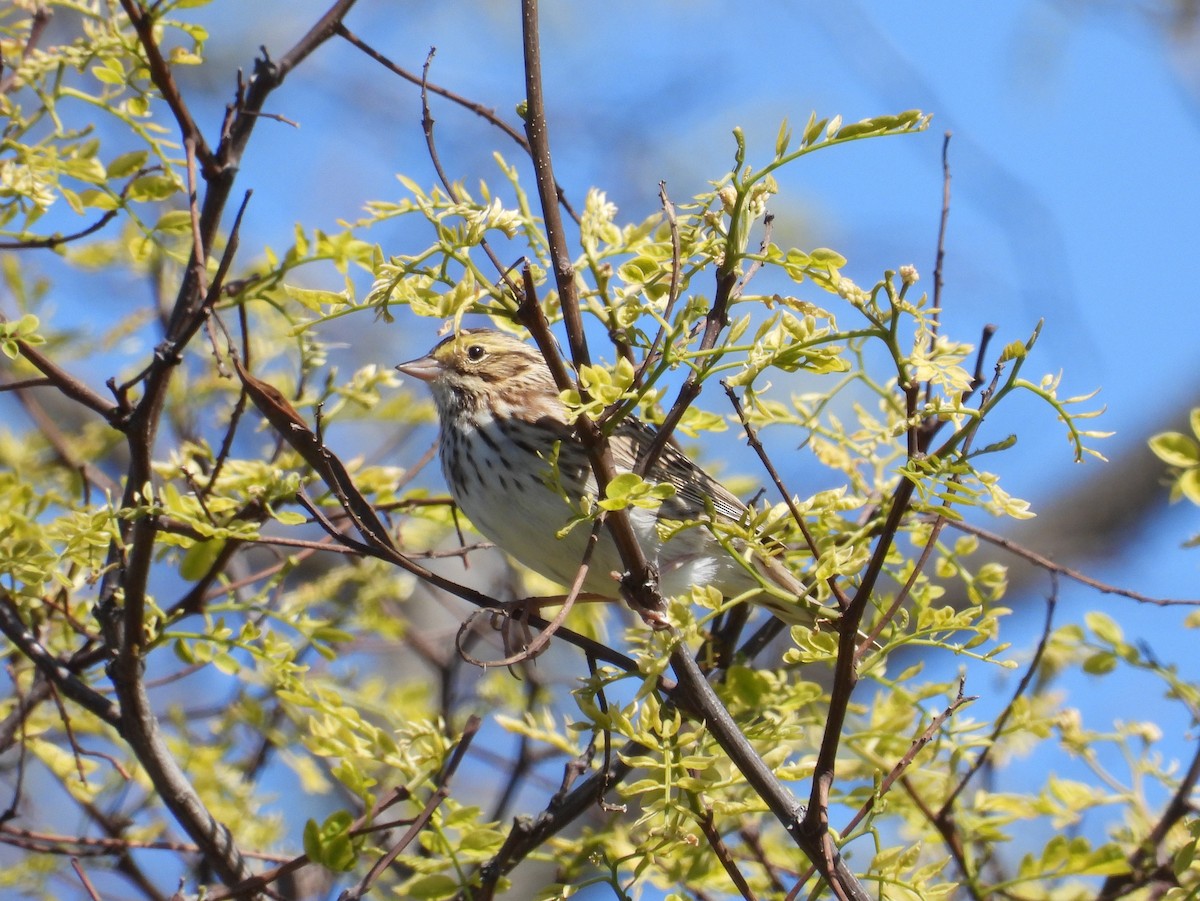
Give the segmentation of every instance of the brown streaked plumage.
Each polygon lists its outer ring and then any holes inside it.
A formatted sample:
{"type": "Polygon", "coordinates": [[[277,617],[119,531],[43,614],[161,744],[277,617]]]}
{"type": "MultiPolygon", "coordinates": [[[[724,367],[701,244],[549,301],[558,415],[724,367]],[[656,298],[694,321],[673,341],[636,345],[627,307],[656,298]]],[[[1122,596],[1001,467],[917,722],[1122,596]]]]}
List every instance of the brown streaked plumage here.
{"type": "MultiPolygon", "coordinates": [[[[512,336],[491,329],[464,329],[438,343],[426,356],[397,366],[398,371],[426,382],[432,391],[441,423],[439,450],[444,474],[454,500],[480,532],[525,565],[567,586],[578,573],[589,530],[580,524],[559,537],[584,494],[595,495],[595,481],[587,456],[569,423],[553,377],[537,350],[512,336]]],[[[800,583],[776,560],[746,551],[746,561],[725,550],[712,531],[713,523],[742,521],[748,510],[740,500],[677,449],[668,445],[646,475],[647,481],[672,484],[676,492],[656,510],[628,507],[629,520],[647,558],[658,567],[663,595],[680,595],[695,585],[710,585],[731,597],[762,588],[762,580],[794,595],[791,603],[761,591],[753,598],[790,623],[812,624],[819,611],[800,583]],[[687,523],[664,542],[657,527],[664,520],[687,523]]],[[[609,442],[618,471],[630,472],[655,437],[652,428],[630,416],[619,424],[609,442]]],[[[595,550],[583,590],[616,598],[620,594],[612,573],[623,570],[615,545],[605,530],[595,550]]]]}

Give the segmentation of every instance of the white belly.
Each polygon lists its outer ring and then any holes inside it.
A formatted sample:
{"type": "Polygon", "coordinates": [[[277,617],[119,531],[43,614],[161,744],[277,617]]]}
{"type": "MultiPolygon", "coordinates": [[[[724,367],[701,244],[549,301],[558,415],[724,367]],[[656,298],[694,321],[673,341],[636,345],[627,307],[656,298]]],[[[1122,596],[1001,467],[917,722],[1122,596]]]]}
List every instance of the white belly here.
{"type": "MultiPolygon", "coordinates": [[[[546,461],[531,456],[528,451],[508,441],[500,431],[490,428],[485,437],[478,429],[461,432],[456,442],[443,442],[442,463],[448,484],[461,486],[454,494],[460,508],[478,531],[520,562],[568,588],[577,577],[592,528],[591,520],[577,523],[561,537],[557,537],[578,512],[549,485],[550,467],[546,461]],[[507,458],[521,461],[519,466],[505,464],[507,458]],[[517,470],[531,470],[536,473],[518,475],[517,470]],[[484,461],[472,466],[468,460],[484,461]]],[[[684,593],[694,584],[711,584],[732,595],[756,584],[703,527],[687,529],[664,546],[656,531],[657,511],[629,507],[629,521],[647,559],[659,568],[661,592],[667,596],[684,593]]],[[[603,527],[591,556],[583,590],[619,598],[619,588],[613,574],[625,571],[607,528],[603,527]]],[[[583,490],[595,496],[595,480],[589,473],[583,490]]]]}

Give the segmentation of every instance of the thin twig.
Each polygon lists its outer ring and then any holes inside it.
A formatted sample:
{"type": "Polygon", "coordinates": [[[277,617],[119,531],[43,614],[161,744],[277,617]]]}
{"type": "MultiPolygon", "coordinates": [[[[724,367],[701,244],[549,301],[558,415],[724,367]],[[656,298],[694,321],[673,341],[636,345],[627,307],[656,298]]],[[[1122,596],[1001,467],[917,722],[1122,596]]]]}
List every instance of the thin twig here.
{"type": "Polygon", "coordinates": [[[101,901],[100,896],[84,871],[78,859],[73,857],[70,862],[73,869],[80,880],[88,896],[93,901],[101,901]]]}
{"type": "Polygon", "coordinates": [[[931,345],[936,339],[940,323],[941,304],[944,279],[945,244],[951,201],[951,179],[948,154],[952,133],[948,131],[944,135],[942,147],[942,169],[943,173],[942,190],[942,201],[933,277],[932,316],[930,341],[931,345]]]}
{"type": "Polygon", "coordinates": [[[121,730],[121,717],[115,706],[106,698],[81,679],[64,664],[52,655],[45,648],[21,621],[15,601],[5,589],[0,589],[0,630],[17,649],[38,668],[42,675],[56,685],[60,691],[107,724],[121,730]]]}
{"type": "MultiPolygon", "coordinates": [[[[38,3],[32,10],[29,33],[21,50],[20,58],[23,62],[34,52],[53,15],[49,7],[42,3],[38,3]]],[[[9,66],[12,70],[9,74],[0,79],[0,95],[6,94],[18,83],[17,74],[17,66],[9,66]]]]}
{"type": "MultiPolygon", "coordinates": [[[[6,824],[0,824],[0,842],[31,848],[39,853],[85,857],[105,856],[133,850],[156,850],[187,854],[196,854],[200,852],[200,847],[192,843],[166,840],[143,840],[126,838],[75,836],[21,828],[6,824]]],[[[284,862],[292,858],[277,853],[247,850],[244,854],[249,858],[272,862],[284,862]]]]}
{"type": "MultiPolygon", "coordinates": [[[[756,430],[746,417],[741,402],[732,386],[726,381],[722,379],[721,384],[732,404],[746,435],[749,446],[754,450],[767,472],[773,484],[787,506],[790,514],[800,531],[813,558],[814,566],[821,561],[821,553],[814,536],[808,526],[791,493],[786,488],[777,470],[768,456],[756,430]]],[[[836,576],[831,576],[825,581],[842,610],[849,606],[850,600],[841,589],[836,576]]]]}
{"type": "MultiPolygon", "coordinates": [[[[98,413],[116,427],[120,427],[116,422],[118,408],[95,392],[84,383],[68,373],[28,343],[18,340],[17,345],[22,356],[37,369],[65,396],[98,413]]],[[[0,315],[0,322],[8,321],[0,315]]]]}
{"type": "Polygon", "coordinates": [[[667,300],[661,318],[662,322],[642,362],[635,372],[633,383],[633,389],[640,388],[649,369],[656,365],[661,356],[660,350],[665,338],[667,325],[670,321],[681,290],[682,278],[682,252],[678,221],[674,204],[669,199],[665,181],[659,181],[659,196],[668,225],[671,241],[671,275],[668,290],[667,300]]]}
{"type": "MultiPolygon", "coordinates": [[[[1187,770],[1159,819],[1129,858],[1129,872],[1108,875],[1097,897],[1097,901],[1112,901],[1139,888],[1146,888],[1147,870],[1153,864],[1170,830],[1183,819],[1198,812],[1197,804],[1192,800],[1192,795],[1200,779],[1200,745],[1198,745],[1187,770]]],[[[1179,885],[1173,873],[1168,869],[1170,884],[1179,885]]]]}
{"type": "MultiPolygon", "coordinates": [[[[526,154],[530,153],[529,143],[519,130],[508,124],[492,109],[468,99],[448,89],[428,81],[425,72],[421,76],[417,76],[397,64],[368,44],[340,22],[335,30],[338,35],[393,73],[406,80],[446,99],[481,117],[514,141],[526,154]]],[[[561,187],[556,184],[558,201],[577,224],[580,218],[570,203],[561,187]]]]}
{"type": "Polygon", "coordinates": [[[55,234],[40,238],[15,241],[0,241],[0,250],[37,249],[53,249],[86,237],[101,230],[120,213],[120,208],[107,211],[93,223],[78,231],[67,235],[55,234]]]}
{"type": "MultiPolygon", "coordinates": [[[[695,797],[694,802],[700,809],[696,811],[696,820],[715,856],[741,896],[746,901],[757,901],[758,897],[749,884],[734,860],[731,852],[717,828],[712,805],[704,801],[699,797],[695,797]]],[[[693,779],[701,778],[694,769],[688,769],[693,779]]]]}
{"type": "Polygon", "coordinates": [[[481,724],[481,718],[475,714],[468,718],[459,740],[450,757],[443,772],[437,780],[437,788],[421,812],[413,821],[410,827],[391,849],[380,858],[354,889],[344,893],[343,898],[356,901],[366,893],[378,878],[423,830],[435,811],[449,795],[449,786],[454,776],[481,724]]]}
{"type": "Polygon", "coordinates": [[[1154,597],[1114,586],[1088,576],[1076,570],[1056,562],[1003,536],[963,521],[948,521],[950,527],[974,536],[1025,560],[1049,572],[1057,574],[1106,594],[1121,596],[1138,602],[1162,607],[1179,606],[1200,606],[1200,599],[1167,599],[1154,597]]]}
{"type": "Polygon", "coordinates": [[[977,700],[979,696],[964,696],[965,675],[960,677],[956,697],[941,712],[934,717],[920,735],[914,739],[905,755],[897,762],[880,783],[877,790],[841,830],[841,835],[848,835],[873,808],[877,798],[882,797],[905,772],[911,765],[920,751],[930,742],[944,724],[963,706],[977,700]]]}
{"type": "MultiPolygon", "coordinates": [[[[286,860],[273,868],[248,878],[240,883],[206,895],[207,901],[228,901],[248,897],[260,892],[284,877],[311,863],[306,853],[286,860]]],[[[391,828],[394,824],[380,824],[376,821],[381,813],[400,801],[410,799],[410,792],[406,788],[400,787],[391,790],[374,804],[372,808],[356,819],[347,830],[347,834],[352,837],[368,834],[382,828],[391,828]]]]}
{"type": "Polygon", "coordinates": [[[1040,664],[1051,635],[1058,594],[1057,580],[1052,573],[1052,589],[1046,600],[1046,612],[1042,632],[1033,656],[1011,699],[994,721],[990,737],[983,749],[968,768],[944,802],[934,820],[943,820],[951,814],[955,801],[977,773],[986,765],[1009,719],[1013,715],[1017,701],[1024,695],[1039,669],[1040,664]]]}

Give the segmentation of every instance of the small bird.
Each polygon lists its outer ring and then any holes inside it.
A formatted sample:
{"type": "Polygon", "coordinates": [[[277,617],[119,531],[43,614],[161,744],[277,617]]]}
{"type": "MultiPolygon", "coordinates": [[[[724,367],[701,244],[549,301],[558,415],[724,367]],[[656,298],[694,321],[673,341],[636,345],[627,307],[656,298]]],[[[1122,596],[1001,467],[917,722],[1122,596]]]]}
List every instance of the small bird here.
{"type": "MultiPolygon", "coordinates": [[[[395,366],[401,373],[426,382],[433,393],[441,428],[439,447],[442,470],[456,504],[477,530],[521,563],[565,586],[573,584],[583,560],[590,530],[582,523],[558,537],[577,511],[583,495],[596,495],[596,482],[586,452],[571,424],[553,377],[539,351],[515,337],[492,329],[463,329],[439,342],[426,356],[395,366]]],[[[805,598],[809,590],[776,560],[733,541],[743,560],[726,549],[711,530],[714,522],[736,523],[750,514],[744,503],[670,443],[644,476],[649,483],[669,483],[675,491],[656,509],[627,506],[630,523],[647,559],[657,567],[663,596],[683,594],[693,586],[713,586],[728,598],[759,589],[753,599],[790,624],[809,624],[838,615],[805,598]],[[787,601],[766,593],[752,571],[795,598],[787,601]],[[664,520],[684,524],[664,540],[658,527],[664,520]]],[[[621,596],[616,574],[625,570],[608,530],[603,528],[581,590],[613,599],[621,596]]],[[[617,472],[631,472],[656,436],[651,427],[630,415],[618,424],[609,441],[617,472]]]]}

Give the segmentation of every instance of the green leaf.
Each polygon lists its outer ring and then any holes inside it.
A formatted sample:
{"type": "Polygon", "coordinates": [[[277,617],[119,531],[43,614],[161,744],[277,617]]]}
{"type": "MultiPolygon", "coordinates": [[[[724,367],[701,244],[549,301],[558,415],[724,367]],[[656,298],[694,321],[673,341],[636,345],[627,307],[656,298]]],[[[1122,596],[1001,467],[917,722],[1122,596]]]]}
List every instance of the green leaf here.
{"type": "Polygon", "coordinates": [[[1200,467],[1193,467],[1182,474],[1178,481],[1178,486],[1183,495],[1193,504],[1200,505],[1200,467]]]}
{"type": "Polygon", "coordinates": [[[84,206],[105,211],[109,211],[117,209],[120,204],[119,200],[111,194],[105,191],[91,189],[79,193],[79,200],[84,206]]]}
{"type": "Polygon", "coordinates": [[[179,571],[182,578],[189,581],[197,581],[207,573],[225,545],[225,541],[217,540],[196,542],[184,555],[179,571]]]}
{"type": "Polygon", "coordinates": [[[1118,624],[1108,615],[1098,611],[1089,611],[1084,617],[1087,627],[1103,642],[1113,645],[1123,644],[1123,632],[1118,624]]]}
{"type": "Polygon", "coordinates": [[[158,174],[152,174],[137,178],[130,185],[127,196],[132,200],[141,202],[160,201],[173,196],[182,190],[181,186],[173,176],[158,174]]]}
{"type": "Polygon", "coordinates": [[[1083,661],[1082,667],[1085,672],[1094,675],[1104,675],[1113,671],[1116,667],[1118,661],[1116,655],[1110,652],[1104,651],[1092,655],[1083,661]]]}
{"type": "Polygon", "coordinates": [[[882,130],[880,123],[873,120],[865,120],[860,122],[850,124],[840,128],[837,132],[836,137],[840,139],[848,139],[862,137],[882,130]]]}
{"type": "Polygon", "coordinates": [[[323,305],[332,306],[342,306],[348,302],[348,298],[345,292],[337,292],[325,290],[302,288],[284,284],[284,291],[287,296],[311,311],[318,313],[322,312],[323,305]]]}
{"type": "Polygon", "coordinates": [[[1149,446],[1153,453],[1170,466],[1188,467],[1197,465],[1200,461],[1200,447],[1195,440],[1188,436],[1178,432],[1164,432],[1149,438],[1149,446]]]}
{"type": "Polygon", "coordinates": [[[305,852],[311,860],[335,872],[346,872],[353,868],[358,857],[348,831],[353,821],[348,812],[339,811],[332,814],[319,827],[312,818],[306,822],[303,833],[303,845],[305,852]]]}
{"type": "Polygon", "coordinates": [[[1027,355],[1027,349],[1025,343],[1020,341],[1012,341],[1005,346],[998,360],[998,363],[1003,363],[1015,360],[1021,360],[1027,355]]]}
{"type": "Polygon", "coordinates": [[[811,144],[819,138],[828,123],[828,119],[817,119],[815,112],[811,113],[802,136],[802,144],[806,146],[811,144]]]}
{"type": "Polygon", "coordinates": [[[174,65],[198,65],[203,62],[202,57],[185,48],[180,46],[172,47],[169,56],[169,62],[174,65]]]}
{"type": "Polygon", "coordinates": [[[90,72],[98,81],[107,84],[123,86],[126,80],[124,71],[120,67],[119,61],[110,59],[109,64],[115,64],[115,67],[111,65],[101,65],[93,66],[90,72]]]}
{"type": "Polygon", "coordinates": [[[404,893],[405,897],[427,901],[436,901],[440,899],[452,897],[458,893],[459,884],[456,880],[445,874],[432,874],[418,879],[408,885],[404,893]]]}
{"type": "Polygon", "coordinates": [[[787,151],[791,137],[791,130],[786,116],[782,121],[777,135],[775,147],[775,153],[776,157],[782,157],[787,151]]]}
{"type": "Polygon", "coordinates": [[[143,167],[148,157],[148,150],[139,150],[122,154],[111,161],[106,168],[106,176],[111,179],[118,179],[134,173],[143,167]]]}
{"type": "Polygon", "coordinates": [[[1194,840],[1183,845],[1176,854],[1172,863],[1173,870],[1177,877],[1182,877],[1192,866],[1193,862],[1196,858],[1197,845],[1197,841],[1194,840]]]}
{"type": "Polygon", "coordinates": [[[846,266],[847,260],[845,257],[835,251],[828,248],[818,247],[809,252],[809,256],[813,264],[824,266],[833,269],[840,269],[846,266]]]}
{"type": "Polygon", "coordinates": [[[95,185],[104,185],[106,178],[105,167],[96,159],[91,157],[84,157],[70,160],[63,164],[63,172],[70,177],[95,185]]]}
{"type": "Polygon", "coordinates": [[[171,210],[162,215],[154,227],[155,231],[181,234],[185,234],[191,231],[192,221],[190,210],[171,210]]]}

